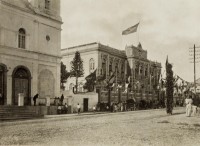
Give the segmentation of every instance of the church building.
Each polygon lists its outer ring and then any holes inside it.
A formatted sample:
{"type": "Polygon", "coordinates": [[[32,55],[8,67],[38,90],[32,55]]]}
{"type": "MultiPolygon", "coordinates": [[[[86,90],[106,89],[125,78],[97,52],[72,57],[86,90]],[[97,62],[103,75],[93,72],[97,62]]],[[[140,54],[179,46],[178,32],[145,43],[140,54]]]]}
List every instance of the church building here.
{"type": "Polygon", "coordinates": [[[60,52],[61,46],[61,29],[62,21],[60,15],[60,0],[0,0],[0,105],[18,105],[18,97],[20,93],[24,98],[24,105],[32,105],[33,103],[32,97],[38,93],[39,95],[39,99],[44,99],[47,97],[52,97],[59,96],[60,92],[60,64],[61,56],[60,52]]]}

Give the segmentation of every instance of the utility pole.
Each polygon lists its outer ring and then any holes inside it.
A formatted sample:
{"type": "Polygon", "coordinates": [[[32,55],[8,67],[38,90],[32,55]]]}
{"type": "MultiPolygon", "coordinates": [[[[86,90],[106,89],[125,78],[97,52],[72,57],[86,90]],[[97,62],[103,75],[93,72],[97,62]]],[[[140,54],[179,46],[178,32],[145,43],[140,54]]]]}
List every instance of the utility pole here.
{"type": "Polygon", "coordinates": [[[196,96],[196,54],[195,43],[194,45],[194,90],[196,96]]]}
{"type": "Polygon", "coordinates": [[[195,43],[193,48],[192,49],[191,47],[189,52],[193,53],[189,55],[193,57],[189,59],[192,59],[193,61],[189,63],[194,63],[194,92],[196,96],[196,63],[200,63],[198,61],[199,57],[198,57],[200,54],[197,53],[200,52],[200,50],[196,50],[200,48],[200,46],[198,47],[195,46],[195,43]]]}

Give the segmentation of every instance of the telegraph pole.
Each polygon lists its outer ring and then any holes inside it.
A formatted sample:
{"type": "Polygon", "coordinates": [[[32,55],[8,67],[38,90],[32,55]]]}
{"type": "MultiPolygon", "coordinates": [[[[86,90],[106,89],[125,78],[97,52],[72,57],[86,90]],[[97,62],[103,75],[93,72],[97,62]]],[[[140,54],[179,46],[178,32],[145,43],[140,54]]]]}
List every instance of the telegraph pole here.
{"type": "Polygon", "coordinates": [[[194,90],[196,96],[196,52],[195,43],[194,45],[194,90]]]}
{"type": "Polygon", "coordinates": [[[199,52],[200,52],[200,50],[196,50],[200,48],[200,46],[198,47],[195,46],[195,43],[193,48],[192,49],[191,47],[189,52],[193,53],[189,55],[193,57],[189,59],[193,59],[192,60],[191,64],[192,62],[194,66],[194,92],[196,95],[196,63],[199,63],[197,62],[199,58],[200,57],[196,57],[199,55],[200,55],[200,54],[196,54],[199,52]]]}

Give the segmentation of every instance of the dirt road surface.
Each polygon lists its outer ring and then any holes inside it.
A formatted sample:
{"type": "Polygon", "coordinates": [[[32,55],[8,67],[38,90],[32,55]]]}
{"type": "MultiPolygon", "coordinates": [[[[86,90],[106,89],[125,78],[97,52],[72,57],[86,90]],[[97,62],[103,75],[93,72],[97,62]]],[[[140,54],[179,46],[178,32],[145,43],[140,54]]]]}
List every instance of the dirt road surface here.
{"type": "Polygon", "coordinates": [[[128,112],[110,113],[102,114],[80,115],[67,115],[51,117],[43,119],[31,120],[24,121],[2,122],[0,124],[0,145],[51,145],[55,146],[66,145],[74,146],[89,145],[105,145],[112,146],[110,145],[137,146],[196,146],[200,145],[200,116],[192,117],[186,117],[183,108],[178,108],[174,110],[173,115],[167,115],[164,109],[155,110],[137,111],[128,112]]]}

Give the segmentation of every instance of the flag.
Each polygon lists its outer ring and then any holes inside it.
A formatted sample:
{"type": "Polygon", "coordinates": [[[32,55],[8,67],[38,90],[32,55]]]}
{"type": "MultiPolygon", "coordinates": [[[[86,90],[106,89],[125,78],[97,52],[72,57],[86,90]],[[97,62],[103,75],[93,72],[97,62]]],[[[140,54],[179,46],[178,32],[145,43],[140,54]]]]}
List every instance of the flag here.
{"type": "Polygon", "coordinates": [[[125,90],[122,92],[127,93],[129,83],[126,83],[125,86],[125,90]]]}
{"type": "Polygon", "coordinates": [[[115,80],[115,73],[113,73],[109,80],[109,84],[113,84],[115,80]]]}
{"type": "Polygon", "coordinates": [[[96,69],[95,71],[86,77],[84,78],[88,81],[89,80],[91,80],[95,81],[96,79],[96,69]]]}
{"type": "Polygon", "coordinates": [[[165,65],[167,66],[168,64],[168,56],[167,54],[166,63],[165,65]]]}
{"type": "Polygon", "coordinates": [[[130,75],[128,78],[128,83],[130,83],[131,82],[130,75]]]}
{"type": "Polygon", "coordinates": [[[138,22],[137,24],[129,28],[128,28],[122,32],[122,35],[128,35],[128,34],[136,32],[139,24],[138,22]]]}

